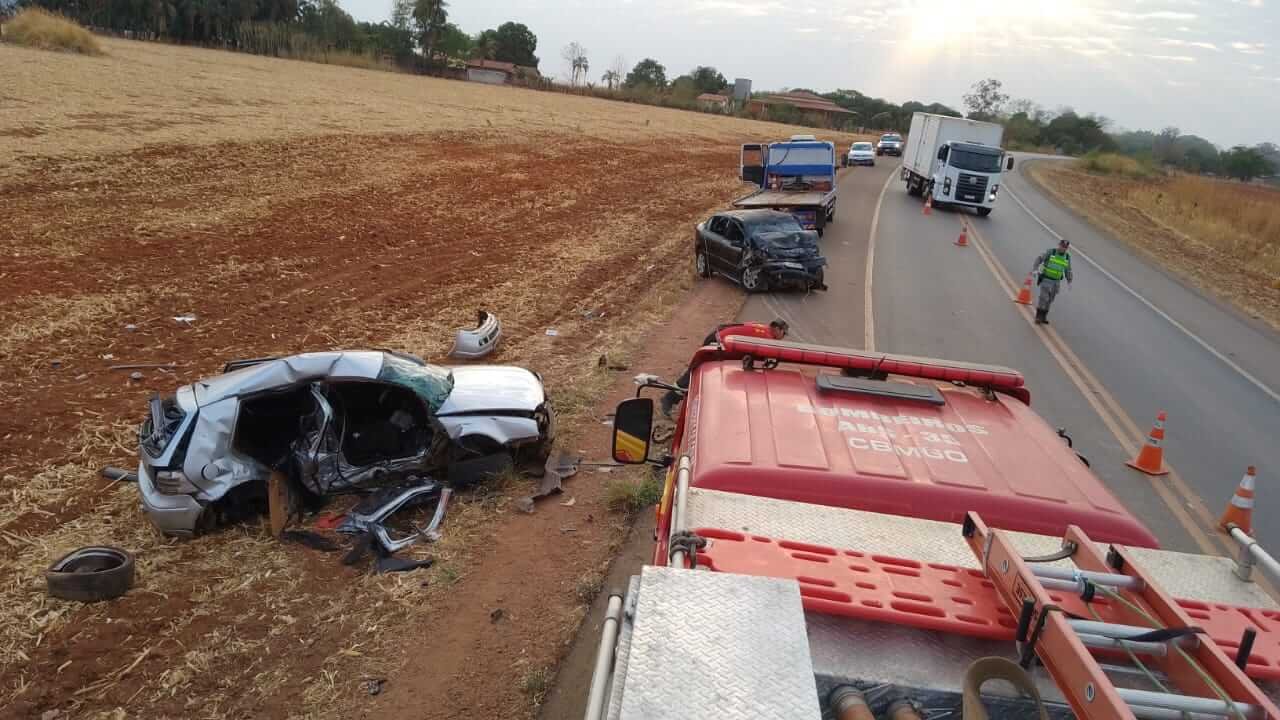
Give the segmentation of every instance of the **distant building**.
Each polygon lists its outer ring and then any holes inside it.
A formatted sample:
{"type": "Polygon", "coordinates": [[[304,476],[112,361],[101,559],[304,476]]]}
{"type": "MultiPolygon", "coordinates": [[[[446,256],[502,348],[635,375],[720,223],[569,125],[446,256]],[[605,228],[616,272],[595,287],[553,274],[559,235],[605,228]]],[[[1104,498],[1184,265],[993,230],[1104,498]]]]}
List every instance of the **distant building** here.
{"type": "Polygon", "coordinates": [[[802,120],[805,124],[833,128],[845,127],[856,117],[855,113],[813,93],[801,91],[776,94],[756,95],[747,101],[748,112],[761,119],[802,120]],[[797,112],[800,118],[794,117],[797,112]]]}
{"type": "Polygon", "coordinates": [[[510,84],[514,82],[526,83],[539,80],[541,76],[536,68],[518,65],[513,63],[484,59],[466,61],[466,80],[491,84],[510,84]]]}
{"type": "Polygon", "coordinates": [[[730,100],[729,96],[712,93],[703,93],[697,96],[696,101],[701,108],[708,110],[723,112],[727,112],[730,107],[730,100]]]}

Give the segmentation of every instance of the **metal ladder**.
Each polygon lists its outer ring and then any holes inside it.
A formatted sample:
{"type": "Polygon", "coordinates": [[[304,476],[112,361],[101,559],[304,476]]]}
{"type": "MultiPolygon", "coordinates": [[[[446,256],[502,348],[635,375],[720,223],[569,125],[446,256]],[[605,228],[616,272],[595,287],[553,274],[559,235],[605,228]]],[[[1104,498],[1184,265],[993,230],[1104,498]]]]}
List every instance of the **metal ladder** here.
{"type": "Polygon", "coordinates": [[[1067,570],[1022,558],[1003,531],[989,529],[975,512],[966,515],[962,533],[1008,611],[1018,618],[1017,638],[1025,667],[1038,657],[1067,700],[1077,718],[1092,720],[1129,720],[1137,718],[1160,720],[1231,718],[1242,720],[1280,720],[1280,709],[1241,671],[1251,652],[1252,630],[1244,633],[1234,662],[1214,643],[1200,637],[1190,617],[1132,559],[1123,547],[1113,547],[1105,558],[1082,530],[1070,525],[1064,537],[1063,552],[1044,561],[1070,558],[1078,569],[1067,570]],[[1115,687],[1090,650],[1142,659],[1141,665],[1159,670],[1182,694],[1115,687]],[[1079,593],[1102,620],[1076,617],[1052,603],[1049,590],[1079,593]]]}

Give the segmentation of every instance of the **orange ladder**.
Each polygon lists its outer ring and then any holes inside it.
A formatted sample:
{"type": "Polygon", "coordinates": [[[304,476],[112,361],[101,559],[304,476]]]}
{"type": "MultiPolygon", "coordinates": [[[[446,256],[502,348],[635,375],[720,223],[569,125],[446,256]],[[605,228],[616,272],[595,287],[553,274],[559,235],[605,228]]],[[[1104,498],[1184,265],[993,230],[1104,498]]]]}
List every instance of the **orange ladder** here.
{"type": "MultiPolygon", "coordinates": [[[[1175,720],[1187,713],[1242,720],[1280,720],[1280,710],[1216,644],[1203,638],[1184,610],[1153,581],[1122,547],[1112,547],[1106,558],[1078,526],[1067,527],[1061,560],[1069,557],[1078,569],[1065,571],[1023,559],[1004,531],[989,529],[975,512],[967,513],[962,532],[1004,605],[1019,619],[1016,634],[1025,667],[1038,655],[1078,718],[1090,720],[1175,720]],[[1089,647],[1148,658],[1142,666],[1156,668],[1184,694],[1116,688],[1090,652],[1089,647]],[[1048,588],[1078,591],[1084,601],[1107,604],[1109,621],[1090,620],[1068,613],[1052,601],[1048,588]]],[[[1240,657],[1248,658],[1251,636],[1242,637],[1240,657]]]]}

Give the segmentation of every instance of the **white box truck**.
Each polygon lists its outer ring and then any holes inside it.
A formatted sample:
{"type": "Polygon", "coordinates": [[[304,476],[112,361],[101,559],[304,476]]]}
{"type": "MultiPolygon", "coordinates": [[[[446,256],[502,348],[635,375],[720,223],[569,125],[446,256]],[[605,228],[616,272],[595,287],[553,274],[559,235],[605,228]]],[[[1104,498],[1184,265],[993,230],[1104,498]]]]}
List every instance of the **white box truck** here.
{"type": "Polygon", "coordinates": [[[910,195],[931,198],[933,205],[949,205],[971,207],[981,216],[990,215],[1000,187],[1002,169],[1013,169],[1013,159],[1006,157],[1001,147],[1003,127],[998,124],[940,115],[916,112],[912,118],[908,139],[904,150],[901,175],[910,195]]]}

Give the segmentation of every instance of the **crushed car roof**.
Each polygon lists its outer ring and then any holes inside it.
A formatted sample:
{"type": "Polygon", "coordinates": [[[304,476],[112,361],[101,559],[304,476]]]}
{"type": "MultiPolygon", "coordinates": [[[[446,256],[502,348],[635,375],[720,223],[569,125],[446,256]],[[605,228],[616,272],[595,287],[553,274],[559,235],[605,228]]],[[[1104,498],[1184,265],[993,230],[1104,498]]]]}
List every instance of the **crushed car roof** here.
{"type": "Polygon", "coordinates": [[[454,385],[449,369],[427,364],[409,356],[383,351],[327,351],[307,353],[271,359],[223,374],[200,380],[192,384],[197,404],[202,407],[228,398],[280,389],[320,379],[336,380],[347,379],[380,381],[407,387],[424,400],[433,412],[442,405],[454,385]]]}

